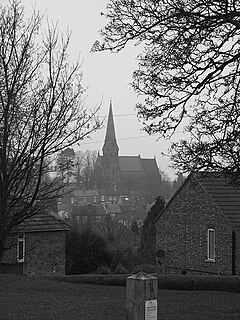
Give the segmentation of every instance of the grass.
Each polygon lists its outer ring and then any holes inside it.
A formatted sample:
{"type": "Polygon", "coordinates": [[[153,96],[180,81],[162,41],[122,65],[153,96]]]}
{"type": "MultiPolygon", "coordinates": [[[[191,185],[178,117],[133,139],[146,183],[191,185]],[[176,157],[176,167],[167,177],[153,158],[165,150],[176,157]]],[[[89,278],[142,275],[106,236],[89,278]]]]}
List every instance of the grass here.
{"type": "MultiPolygon", "coordinates": [[[[32,278],[14,275],[0,275],[0,320],[70,320],[125,320],[125,305],[126,287],[121,286],[105,286],[54,281],[42,278],[32,278]]],[[[158,290],[158,319],[161,320],[212,320],[216,319],[221,320],[235,320],[240,319],[240,293],[208,291],[190,291],[158,290]]]]}

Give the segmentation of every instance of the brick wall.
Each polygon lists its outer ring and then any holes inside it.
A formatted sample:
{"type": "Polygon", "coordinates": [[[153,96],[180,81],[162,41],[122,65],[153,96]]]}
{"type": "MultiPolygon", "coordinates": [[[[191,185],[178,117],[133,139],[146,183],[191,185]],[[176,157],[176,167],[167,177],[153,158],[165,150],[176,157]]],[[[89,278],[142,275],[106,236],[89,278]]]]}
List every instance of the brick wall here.
{"type": "MultiPolygon", "coordinates": [[[[168,273],[180,273],[185,269],[198,270],[202,272],[195,271],[187,272],[189,274],[203,274],[208,272],[232,275],[232,229],[224,217],[219,211],[202,187],[193,180],[188,180],[166,209],[162,215],[156,223],[157,237],[156,241],[157,247],[165,252],[165,260],[162,261],[164,270],[168,273]],[[207,230],[211,228],[215,229],[216,253],[216,257],[215,262],[207,261],[207,230]],[[169,268],[165,269],[166,265],[169,268]]],[[[240,274],[239,265],[239,258],[235,258],[236,265],[235,269],[236,273],[240,274]]],[[[240,245],[238,237],[235,244],[240,254],[240,245]]]]}

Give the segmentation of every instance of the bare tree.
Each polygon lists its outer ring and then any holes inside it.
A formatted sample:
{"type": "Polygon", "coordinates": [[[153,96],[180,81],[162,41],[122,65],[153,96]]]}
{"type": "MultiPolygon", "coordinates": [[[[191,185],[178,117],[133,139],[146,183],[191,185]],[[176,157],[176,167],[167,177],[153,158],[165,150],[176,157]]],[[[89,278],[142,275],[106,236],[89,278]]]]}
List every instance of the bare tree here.
{"type": "Polygon", "coordinates": [[[86,188],[93,188],[95,184],[94,177],[94,168],[97,157],[97,152],[95,151],[86,150],[83,154],[84,155],[84,159],[83,166],[81,173],[82,174],[83,182],[86,188]]]}
{"type": "Polygon", "coordinates": [[[11,230],[23,221],[48,207],[50,202],[56,197],[60,187],[49,175],[49,159],[64,149],[73,145],[99,127],[99,123],[96,117],[96,110],[89,110],[82,104],[82,97],[84,90],[81,84],[81,75],[79,62],[73,65],[68,62],[68,50],[70,39],[70,33],[65,36],[59,33],[57,28],[49,26],[41,42],[40,35],[40,29],[43,18],[38,12],[34,12],[28,21],[24,16],[24,9],[19,0],[12,0],[6,6],[1,6],[0,21],[0,126],[1,130],[0,141],[0,262],[4,254],[6,240],[11,230]]]}
{"type": "Polygon", "coordinates": [[[120,51],[131,41],[144,46],[144,50],[139,56],[139,68],[133,74],[133,88],[145,97],[145,103],[137,105],[139,115],[143,120],[146,131],[151,134],[158,133],[168,136],[175,132],[180,124],[186,126],[185,131],[191,135],[190,140],[183,140],[172,146],[172,158],[177,168],[186,171],[198,169],[204,169],[236,173],[237,178],[240,174],[240,120],[239,95],[240,79],[240,1],[226,0],[222,1],[188,0],[179,1],[171,0],[110,0],[105,15],[109,22],[101,32],[103,43],[96,41],[93,48],[94,51],[105,50],[120,51]]]}

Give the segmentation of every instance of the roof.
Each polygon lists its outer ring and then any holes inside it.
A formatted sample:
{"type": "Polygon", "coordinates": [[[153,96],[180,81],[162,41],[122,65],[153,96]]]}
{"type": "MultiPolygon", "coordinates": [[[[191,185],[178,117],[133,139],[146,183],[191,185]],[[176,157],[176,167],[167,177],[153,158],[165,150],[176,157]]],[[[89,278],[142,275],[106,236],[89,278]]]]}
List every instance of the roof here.
{"type": "Polygon", "coordinates": [[[78,197],[88,197],[93,196],[91,197],[98,196],[99,196],[98,192],[95,190],[87,190],[77,189],[73,191],[75,196],[78,197]]]}
{"type": "Polygon", "coordinates": [[[139,172],[144,173],[144,170],[140,156],[118,156],[119,160],[120,172],[139,172]]]}
{"type": "Polygon", "coordinates": [[[110,214],[118,214],[122,213],[122,211],[119,205],[117,204],[105,204],[104,206],[105,208],[107,213],[110,214]]]}
{"type": "Polygon", "coordinates": [[[167,208],[177,195],[188,182],[192,177],[196,180],[205,191],[228,221],[236,231],[240,234],[240,188],[233,185],[230,174],[227,175],[214,172],[207,173],[205,172],[194,172],[189,175],[168,202],[155,221],[157,221],[160,216],[167,208]]]}
{"type": "Polygon", "coordinates": [[[101,205],[96,204],[92,205],[92,204],[87,205],[83,204],[85,205],[72,206],[72,214],[73,216],[86,215],[90,216],[92,215],[101,216],[106,215],[105,209],[104,209],[103,205],[99,204],[101,205]]]}
{"type": "MultiPolygon", "coordinates": [[[[143,158],[142,159],[140,155],[136,156],[120,156],[118,157],[119,161],[120,171],[122,174],[123,172],[128,173],[132,172],[133,173],[138,173],[143,174],[152,172],[156,173],[160,173],[157,166],[156,159],[149,159],[143,158]]],[[[97,159],[96,166],[102,166],[103,156],[98,155],[97,159]]]]}
{"type": "Polygon", "coordinates": [[[234,228],[240,233],[240,189],[233,185],[230,175],[222,175],[214,173],[202,174],[199,173],[195,175],[199,182],[221,211],[234,228]]]}
{"type": "Polygon", "coordinates": [[[37,214],[27,219],[20,224],[15,228],[14,228],[13,232],[26,232],[26,233],[30,232],[51,231],[65,231],[69,230],[70,226],[67,224],[60,218],[46,211],[37,214]]]}
{"type": "Polygon", "coordinates": [[[141,159],[142,160],[142,164],[145,172],[149,173],[151,172],[155,172],[159,173],[159,169],[158,169],[156,160],[155,158],[153,159],[143,159],[145,158],[141,159]]]}

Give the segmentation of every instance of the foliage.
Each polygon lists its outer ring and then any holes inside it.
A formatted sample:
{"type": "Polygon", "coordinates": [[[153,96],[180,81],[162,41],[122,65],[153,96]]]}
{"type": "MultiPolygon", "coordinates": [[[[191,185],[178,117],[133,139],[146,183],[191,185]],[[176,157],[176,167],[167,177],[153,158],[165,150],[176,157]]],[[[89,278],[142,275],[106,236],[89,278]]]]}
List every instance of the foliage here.
{"type": "Polygon", "coordinates": [[[93,51],[111,50],[116,52],[122,49],[130,42],[144,46],[143,52],[138,56],[139,66],[133,75],[133,88],[141,95],[146,97],[144,102],[137,105],[139,115],[143,120],[146,132],[160,134],[168,136],[174,133],[177,128],[187,133],[188,138],[173,144],[171,149],[172,161],[177,169],[185,172],[202,169],[216,171],[233,172],[238,176],[240,172],[239,140],[240,124],[240,109],[239,105],[240,75],[239,63],[240,59],[240,45],[239,41],[240,25],[240,2],[229,0],[224,1],[186,0],[179,1],[169,0],[110,0],[105,15],[108,20],[106,27],[101,31],[103,43],[96,41],[93,47],[93,51]]]}
{"type": "Polygon", "coordinates": [[[34,11],[29,19],[25,19],[23,6],[19,0],[13,0],[5,5],[0,5],[0,128],[0,263],[4,254],[6,239],[12,229],[26,219],[49,207],[50,203],[56,198],[60,188],[59,179],[51,179],[49,174],[50,170],[51,159],[64,149],[70,147],[98,128],[99,123],[95,115],[97,110],[87,110],[82,103],[82,96],[84,92],[81,81],[80,63],[70,64],[68,60],[68,50],[70,42],[70,34],[60,35],[56,26],[48,26],[41,39],[41,25],[43,18],[38,11],[34,11]]]}
{"type": "Polygon", "coordinates": [[[111,269],[114,271],[120,265],[124,267],[128,272],[131,272],[135,266],[139,264],[141,261],[141,257],[139,251],[135,250],[129,246],[127,247],[119,247],[111,248],[110,252],[111,260],[111,269]]]}
{"type": "Polygon", "coordinates": [[[165,205],[165,200],[160,196],[158,197],[157,197],[155,202],[150,209],[143,223],[141,236],[141,240],[140,249],[142,257],[142,260],[149,263],[155,264],[156,260],[155,254],[156,232],[155,225],[154,227],[154,222],[156,219],[159,213],[161,212],[165,205]]]}
{"type": "Polygon", "coordinates": [[[116,222],[112,221],[110,217],[106,217],[106,222],[101,222],[96,225],[96,230],[106,241],[108,245],[109,250],[120,248],[129,248],[134,246],[134,239],[138,240],[138,236],[134,233],[128,228],[121,223],[116,222]]]}
{"type": "Polygon", "coordinates": [[[139,236],[140,232],[140,229],[136,220],[133,220],[131,224],[131,230],[136,234],[139,236]]]}
{"type": "Polygon", "coordinates": [[[142,271],[143,272],[149,274],[157,274],[158,270],[156,266],[155,265],[147,264],[141,264],[143,265],[138,265],[133,269],[132,273],[135,274],[136,274],[142,271]]]}
{"type": "Polygon", "coordinates": [[[100,235],[96,233],[90,228],[85,228],[78,232],[76,231],[72,231],[67,234],[66,243],[66,251],[68,264],[67,273],[70,274],[76,274],[89,273],[96,270],[100,266],[105,266],[109,264],[110,260],[107,245],[104,239],[100,235]]]}
{"type": "Polygon", "coordinates": [[[110,268],[106,266],[100,266],[96,269],[97,270],[92,272],[95,274],[100,274],[107,275],[112,273],[110,268]]]}
{"type": "MultiPolygon", "coordinates": [[[[212,291],[216,291],[235,292],[240,293],[240,276],[213,276],[185,275],[158,275],[158,288],[164,290],[176,290],[205,291],[209,290],[212,291]]],[[[120,286],[126,286],[126,275],[105,275],[107,276],[100,275],[90,274],[88,275],[64,276],[57,276],[51,277],[51,279],[66,282],[76,283],[93,284],[105,285],[120,286]]],[[[134,274],[140,271],[145,271],[143,270],[138,270],[143,268],[137,266],[135,270],[134,274]]],[[[154,272],[154,268],[148,268],[146,273],[150,273],[154,272]]]]}
{"type": "Polygon", "coordinates": [[[119,264],[118,264],[114,271],[114,274],[128,274],[129,272],[123,265],[119,264]]]}
{"type": "Polygon", "coordinates": [[[111,263],[110,265],[113,272],[119,264],[123,266],[130,272],[136,264],[138,264],[140,260],[140,256],[137,248],[135,247],[140,241],[139,237],[131,230],[122,224],[114,222],[109,219],[104,223],[100,223],[97,225],[96,230],[105,240],[107,244],[109,253],[111,258],[111,263]]]}

